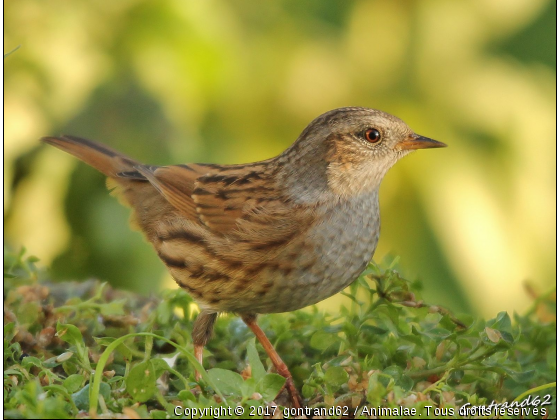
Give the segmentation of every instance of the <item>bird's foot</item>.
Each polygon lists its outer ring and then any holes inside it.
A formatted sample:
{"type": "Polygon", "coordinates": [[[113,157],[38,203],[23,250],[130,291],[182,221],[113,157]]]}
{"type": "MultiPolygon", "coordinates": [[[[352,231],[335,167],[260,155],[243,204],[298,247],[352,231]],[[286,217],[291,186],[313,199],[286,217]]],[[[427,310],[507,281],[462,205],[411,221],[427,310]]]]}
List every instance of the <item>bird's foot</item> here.
{"type": "Polygon", "coordinates": [[[283,389],[287,390],[290,396],[292,403],[295,408],[302,408],[303,404],[303,401],[296,388],[289,370],[287,366],[280,357],[260,327],[256,324],[256,316],[252,315],[243,315],[242,319],[254,333],[267,353],[278,373],[286,379],[283,389]]]}
{"type": "Polygon", "coordinates": [[[286,378],[286,381],[284,385],[280,391],[279,395],[285,390],[287,390],[294,408],[302,408],[303,404],[303,401],[299,393],[296,388],[292,378],[291,376],[286,378]]]}
{"type": "MultiPolygon", "coordinates": [[[[203,350],[204,346],[202,345],[195,345],[194,348],[194,354],[198,362],[199,362],[201,366],[203,362],[203,350]]],[[[197,382],[201,380],[202,376],[200,372],[196,368],[195,373],[195,379],[197,382]]]]}

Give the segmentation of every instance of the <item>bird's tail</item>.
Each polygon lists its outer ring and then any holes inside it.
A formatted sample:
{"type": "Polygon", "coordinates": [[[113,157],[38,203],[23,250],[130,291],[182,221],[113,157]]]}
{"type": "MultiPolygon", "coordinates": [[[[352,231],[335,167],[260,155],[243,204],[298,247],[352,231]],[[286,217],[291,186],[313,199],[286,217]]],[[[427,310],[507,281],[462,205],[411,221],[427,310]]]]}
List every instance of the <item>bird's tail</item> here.
{"type": "Polygon", "coordinates": [[[135,172],[134,166],[139,165],[139,163],[116,151],[102,144],[74,136],[64,135],[59,137],[44,137],[40,140],[73,155],[84,162],[111,178],[118,178],[120,173],[135,172]]]}

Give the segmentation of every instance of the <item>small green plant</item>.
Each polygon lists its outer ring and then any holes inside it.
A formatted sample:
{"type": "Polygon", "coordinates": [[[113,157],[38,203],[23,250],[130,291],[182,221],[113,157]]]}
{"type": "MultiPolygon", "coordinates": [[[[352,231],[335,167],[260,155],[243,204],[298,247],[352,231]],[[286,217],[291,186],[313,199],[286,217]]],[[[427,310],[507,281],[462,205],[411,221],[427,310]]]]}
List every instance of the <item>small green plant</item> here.
{"type": "Polygon", "coordinates": [[[418,284],[404,280],[390,264],[385,270],[372,264],[345,294],[351,303],[335,314],[319,312],[316,307],[287,314],[261,316],[260,323],[289,366],[306,402],[306,412],[297,413],[286,406],[289,400],[281,392],[285,379],[273,372],[267,357],[245,325],[235,316],[220,317],[205,357],[206,371],[194,359],[190,334],[196,310],[192,300],[182,289],[164,291],[160,297],[145,297],[114,289],[95,280],[82,283],[50,283],[34,265],[38,259],[4,249],[4,418],[68,418],[93,416],[141,418],[208,417],[218,415],[222,418],[320,416],[327,418],[392,418],[411,417],[486,418],[492,416],[472,411],[480,406],[526,408],[524,412],[504,411],[500,418],[539,418],[556,416],[556,309],[554,292],[537,297],[531,309],[524,315],[501,313],[489,321],[466,315],[454,315],[440,307],[423,303],[418,297],[418,284]],[[198,384],[194,378],[195,370],[204,377],[198,384]]]}

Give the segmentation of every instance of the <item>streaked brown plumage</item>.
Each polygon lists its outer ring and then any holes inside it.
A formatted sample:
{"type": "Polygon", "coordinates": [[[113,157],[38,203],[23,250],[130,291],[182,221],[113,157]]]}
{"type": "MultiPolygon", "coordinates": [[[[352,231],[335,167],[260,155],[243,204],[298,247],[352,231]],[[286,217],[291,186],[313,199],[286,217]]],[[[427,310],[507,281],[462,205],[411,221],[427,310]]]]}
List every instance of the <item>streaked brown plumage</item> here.
{"type": "MultiPolygon", "coordinates": [[[[265,161],[242,165],[193,164],[158,167],[141,164],[103,145],[72,136],[46,137],[44,141],[72,154],[108,176],[108,186],[132,208],[134,221],[144,233],[179,285],[187,290],[200,304],[201,311],[195,323],[193,335],[197,356],[201,361],[202,347],[210,337],[217,312],[237,312],[257,334],[256,314],[291,311],[320,301],[336,293],[354,281],[372,257],[379,235],[378,189],[383,176],[398,159],[414,149],[445,146],[444,144],[417,135],[401,120],[383,112],[364,108],[342,108],[325,113],[313,121],[283,154],[265,161]]],[[[297,406],[299,402],[287,368],[274,362],[275,366],[288,378],[287,384],[297,406]]],[[[262,342],[272,359],[279,358],[270,343],[262,342]]]]}

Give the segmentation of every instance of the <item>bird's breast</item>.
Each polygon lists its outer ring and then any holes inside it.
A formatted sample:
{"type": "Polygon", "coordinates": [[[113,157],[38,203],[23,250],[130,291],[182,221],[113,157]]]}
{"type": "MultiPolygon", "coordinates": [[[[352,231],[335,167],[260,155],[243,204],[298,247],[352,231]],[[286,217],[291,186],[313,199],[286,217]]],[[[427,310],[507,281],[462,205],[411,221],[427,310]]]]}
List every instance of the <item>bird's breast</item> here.
{"type": "Polygon", "coordinates": [[[354,281],[365,268],[371,259],[379,239],[379,217],[378,196],[377,192],[352,200],[343,201],[323,212],[302,239],[303,243],[295,241],[285,249],[277,261],[292,269],[282,272],[278,270],[268,272],[266,282],[270,285],[270,289],[252,304],[253,311],[259,313],[284,312],[299,309],[321,301],[337,293],[354,281]]]}
{"type": "Polygon", "coordinates": [[[378,198],[377,192],[351,200],[341,202],[325,215],[323,221],[312,228],[309,234],[314,246],[315,252],[319,257],[317,263],[310,272],[296,280],[301,286],[303,292],[307,297],[307,305],[318,302],[342,290],[355,280],[368,264],[372,257],[378,242],[380,228],[378,198]]]}
{"type": "Polygon", "coordinates": [[[342,290],[358,277],[371,259],[379,238],[379,216],[377,192],[317,208],[312,223],[305,225],[282,240],[271,238],[268,243],[256,244],[244,241],[227,241],[211,236],[204,236],[201,230],[183,222],[166,224],[153,242],[159,254],[179,284],[195,297],[200,304],[211,310],[242,313],[268,313],[292,311],[319,302],[342,290]]]}

